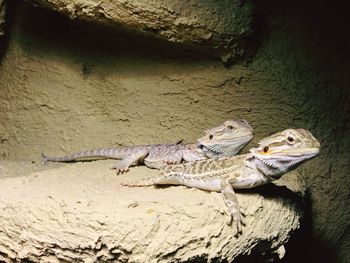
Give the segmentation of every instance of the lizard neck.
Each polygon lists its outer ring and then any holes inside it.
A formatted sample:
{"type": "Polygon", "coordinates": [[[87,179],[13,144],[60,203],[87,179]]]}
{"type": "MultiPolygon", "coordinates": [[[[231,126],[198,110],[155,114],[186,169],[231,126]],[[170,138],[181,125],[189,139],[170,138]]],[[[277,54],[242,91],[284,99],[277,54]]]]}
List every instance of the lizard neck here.
{"type": "Polygon", "coordinates": [[[274,180],[270,177],[265,175],[258,167],[254,160],[253,156],[250,154],[244,154],[246,155],[241,155],[218,162],[222,165],[221,166],[225,165],[228,168],[225,174],[221,175],[224,177],[229,178],[230,182],[234,189],[245,189],[254,187],[268,183],[274,180]]]}

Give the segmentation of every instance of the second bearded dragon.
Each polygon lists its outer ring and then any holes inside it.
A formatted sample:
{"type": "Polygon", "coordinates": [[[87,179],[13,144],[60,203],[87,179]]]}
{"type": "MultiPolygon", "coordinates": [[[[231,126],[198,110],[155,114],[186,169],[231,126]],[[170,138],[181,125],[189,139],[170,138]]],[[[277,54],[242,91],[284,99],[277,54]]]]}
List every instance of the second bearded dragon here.
{"type": "Polygon", "coordinates": [[[44,154],[41,154],[45,161],[58,162],[70,162],[78,160],[96,158],[108,158],[121,160],[111,167],[118,172],[127,172],[130,166],[142,163],[151,168],[161,169],[169,164],[177,164],[183,161],[189,162],[207,159],[214,159],[222,157],[230,157],[236,155],[253,137],[253,129],[248,122],[242,119],[230,120],[226,121],[221,125],[206,131],[205,135],[199,139],[197,143],[187,144],[176,143],[172,144],[164,144],[144,145],[94,149],[96,150],[83,151],[60,157],[50,157],[44,154]]]}

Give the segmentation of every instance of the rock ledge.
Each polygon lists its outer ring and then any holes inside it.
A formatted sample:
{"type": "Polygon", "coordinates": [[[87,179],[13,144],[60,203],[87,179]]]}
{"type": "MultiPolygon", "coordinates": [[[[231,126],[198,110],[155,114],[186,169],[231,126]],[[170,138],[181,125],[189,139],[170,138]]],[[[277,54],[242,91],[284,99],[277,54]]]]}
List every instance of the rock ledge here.
{"type": "Polygon", "coordinates": [[[127,262],[183,262],[190,259],[197,258],[207,261],[224,258],[230,261],[242,255],[246,256],[252,254],[269,258],[284,255],[284,245],[295,230],[299,228],[302,212],[297,200],[304,189],[297,173],[288,175],[285,179],[289,188],[300,193],[295,193],[283,186],[270,186],[266,188],[238,193],[240,204],[246,215],[246,225],[243,229],[243,234],[236,239],[232,228],[226,225],[227,220],[221,195],[177,186],[162,188],[129,188],[119,186],[120,182],[157,174],[157,171],[140,167],[132,168],[130,173],[117,176],[108,167],[114,161],[97,161],[83,163],[38,165],[16,162],[0,162],[0,259],[6,262],[28,260],[35,262],[58,262],[62,260],[78,262],[114,261],[127,262]]]}

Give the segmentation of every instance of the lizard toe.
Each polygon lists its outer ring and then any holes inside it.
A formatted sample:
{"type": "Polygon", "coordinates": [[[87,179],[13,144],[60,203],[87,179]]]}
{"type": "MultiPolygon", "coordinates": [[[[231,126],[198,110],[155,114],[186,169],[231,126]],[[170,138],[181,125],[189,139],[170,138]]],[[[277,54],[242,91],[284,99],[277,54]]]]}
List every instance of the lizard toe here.
{"type": "Polygon", "coordinates": [[[236,213],[232,213],[230,218],[231,223],[230,225],[234,224],[233,225],[235,232],[235,236],[238,237],[242,232],[242,225],[245,225],[243,218],[240,212],[236,213]]]}
{"type": "Polygon", "coordinates": [[[117,174],[124,173],[128,172],[129,171],[129,167],[127,166],[125,166],[118,164],[111,166],[111,169],[115,170],[117,174]]]}

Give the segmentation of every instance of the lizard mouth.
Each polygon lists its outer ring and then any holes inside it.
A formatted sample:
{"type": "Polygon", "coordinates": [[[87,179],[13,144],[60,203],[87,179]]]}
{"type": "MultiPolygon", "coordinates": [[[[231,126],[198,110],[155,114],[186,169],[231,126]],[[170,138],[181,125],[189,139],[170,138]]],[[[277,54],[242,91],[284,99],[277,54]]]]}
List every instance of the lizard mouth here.
{"type": "Polygon", "coordinates": [[[235,149],[240,149],[246,145],[253,137],[252,135],[248,135],[246,136],[237,138],[236,140],[230,139],[222,139],[221,142],[217,142],[214,144],[207,145],[202,143],[199,144],[199,148],[203,150],[211,151],[211,152],[219,154],[222,154],[228,151],[231,151],[235,149]]]}
{"type": "Polygon", "coordinates": [[[288,158],[284,159],[280,159],[272,158],[268,159],[262,158],[258,158],[262,163],[271,168],[274,169],[288,170],[311,158],[315,156],[315,154],[309,154],[311,155],[303,156],[303,158],[300,158],[296,156],[289,156],[288,158]]]}
{"type": "Polygon", "coordinates": [[[204,154],[210,157],[210,158],[225,157],[231,157],[237,154],[253,137],[253,135],[248,135],[244,136],[238,137],[236,139],[228,138],[222,138],[218,141],[214,142],[208,144],[204,142],[198,142],[198,148],[202,150],[204,154]]]}
{"type": "Polygon", "coordinates": [[[198,147],[204,151],[207,152],[209,151],[216,154],[221,154],[223,153],[222,149],[218,148],[220,147],[214,146],[209,146],[209,145],[207,146],[203,144],[200,144],[198,147]]]}

